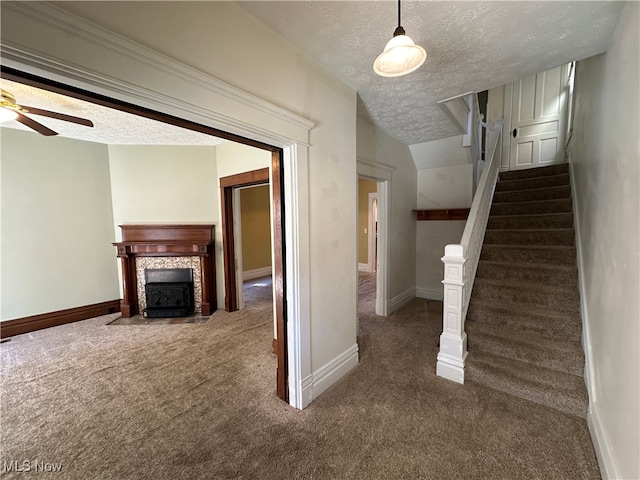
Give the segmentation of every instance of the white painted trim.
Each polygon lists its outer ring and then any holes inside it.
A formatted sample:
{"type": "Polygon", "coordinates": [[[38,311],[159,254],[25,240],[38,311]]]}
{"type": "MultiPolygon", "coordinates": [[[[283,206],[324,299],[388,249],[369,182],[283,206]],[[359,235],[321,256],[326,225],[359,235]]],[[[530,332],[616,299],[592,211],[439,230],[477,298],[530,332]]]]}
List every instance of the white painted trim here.
{"type": "Polygon", "coordinates": [[[574,222],[575,239],[578,271],[578,285],[580,296],[580,311],[582,323],[582,345],[585,357],[584,378],[585,383],[588,392],[590,405],[597,401],[595,389],[593,384],[594,370],[590,329],[588,310],[586,299],[582,245],[580,222],[577,198],[577,189],[576,189],[573,166],[569,158],[570,177],[572,201],[572,207],[574,222]]]}
{"type": "Polygon", "coordinates": [[[376,192],[368,194],[368,234],[367,242],[368,252],[368,272],[376,272],[377,270],[376,260],[377,256],[376,247],[376,219],[377,215],[378,199],[377,190],[376,192]]]}
{"type": "Polygon", "coordinates": [[[389,286],[390,280],[389,276],[390,242],[390,217],[391,181],[387,180],[378,182],[378,233],[377,260],[378,266],[376,274],[376,297],[375,314],[381,316],[386,316],[389,314],[388,297],[389,286]]]}
{"type": "Polygon", "coordinates": [[[313,373],[313,398],[317,398],[322,393],[351,370],[358,365],[358,346],[357,343],[331,361],[320,368],[313,373]]]}
{"type": "Polygon", "coordinates": [[[408,303],[413,299],[416,298],[416,287],[411,287],[395,296],[389,300],[388,309],[388,315],[392,313],[402,307],[408,303]]]}
{"type": "Polygon", "coordinates": [[[308,131],[315,126],[313,122],[178,61],[45,2],[16,2],[2,5],[3,23],[12,26],[11,30],[3,28],[3,65],[93,92],[213,127],[283,148],[290,144],[292,139],[301,144],[308,145],[308,131]],[[167,85],[189,84],[180,99],[173,97],[167,89],[167,85]],[[100,55],[82,55],[83,65],[75,63],[79,57],[73,53],[89,51],[100,52],[100,55]],[[114,65],[120,66],[118,79],[110,74],[109,68],[114,65]],[[145,89],[138,85],[141,77],[145,79],[145,89]],[[38,31],[38,38],[32,38],[31,31],[38,31]],[[21,25],[28,28],[13,28],[13,25],[21,25]],[[144,75],[138,75],[144,69],[144,75]]]}
{"type": "Polygon", "coordinates": [[[574,167],[571,158],[570,152],[567,152],[567,160],[569,164],[572,200],[572,208],[574,220],[575,239],[578,271],[578,284],[580,296],[580,311],[582,323],[582,345],[585,357],[584,378],[589,400],[589,408],[587,416],[587,422],[602,478],[606,480],[616,480],[622,478],[618,466],[614,449],[602,425],[598,411],[597,395],[594,381],[596,377],[591,338],[591,325],[589,320],[586,290],[585,286],[583,254],[580,224],[580,216],[578,206],[574,167]]]}
{"type": "Polygon", "coordinates": [[[359,176],[364,176],[375,180],[382,181],[386,180],[390,181],[396,168],[390,165],[370,161],[360,157],[357,157],[357,172],[359,176]]]}
{"type": "Polygon", "coordinates": [[[358,263],[358,271],[361,272],[365,272],[369,273],[370,272],[370,268],[369,264],[365,263],[358,263]]]}
{"type": "Polygon", "coordinates": [[[426,288],[416,287],[416,297],[429,300],[444,301],[444,292],[441,290],[437,290],[426,288]]]}
{"type": "Polygon", "coordinates": [[[310,283],[309,198],[304,194],[308,187],[309,163],[307,146],[295,144],[283,150],[284,173],[283,177],[285,213],[286,269],[286,281],[288,353],[289,402],[294,408],[302,409],[309,405],[313,399],[313,389],[309,382],[312,374],[311,367],[311,324],[310,283]]]}
{"type": "Polygon", "coordinates": [[[614,450],[608,437],[602,427],[602,423],[596,409],[591,404],[587,417],[587,423],[594,447],[601,475],[603,480],[617,480],[623,478],[618,468],[614,450]]]}
{"type": "Polygon", "coordinates": [[[15,3],[2,5],[3,25],[3,65],[67,85],[235,134],[240,136],[283,148],[285,207],[284,237],[286,246],[285,264],[288,334],[288,365],[290,405],[302,409],[311,402],[305,381],[311,375],[310,318],[310,267],[309,256],[308,159],[309,132],[314,123],[235,87],[44,2],[15,3]]]}
{"type": "Polygon", "coordinates": [[[251,270],[247,270],[243,272],[243,280],[245,281],[254,279],[266,276],[272,275],[272,266],[266,266],[268,267],[263,267],[251,270]]]}

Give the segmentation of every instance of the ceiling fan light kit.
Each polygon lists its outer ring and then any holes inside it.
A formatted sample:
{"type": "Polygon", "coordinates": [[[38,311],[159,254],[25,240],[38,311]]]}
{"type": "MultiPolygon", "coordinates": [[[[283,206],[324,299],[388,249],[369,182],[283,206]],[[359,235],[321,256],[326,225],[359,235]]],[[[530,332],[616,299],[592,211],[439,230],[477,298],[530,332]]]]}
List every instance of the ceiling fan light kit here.
{"type": "Polygon", "coordinates": [[[411,38],[405,34],[405,30],[401,25],[401,15],[400,0],[398,0],[398,26],[395,30],[392,38],[386,45],[382,53],[378,56],[374,62],[373,67],[375,73],[381,76],[388,77],[396,77],[408,74],[416,70],[425,62],[427,55],[425,50],[421,47],[415,44],[411,38]]]}

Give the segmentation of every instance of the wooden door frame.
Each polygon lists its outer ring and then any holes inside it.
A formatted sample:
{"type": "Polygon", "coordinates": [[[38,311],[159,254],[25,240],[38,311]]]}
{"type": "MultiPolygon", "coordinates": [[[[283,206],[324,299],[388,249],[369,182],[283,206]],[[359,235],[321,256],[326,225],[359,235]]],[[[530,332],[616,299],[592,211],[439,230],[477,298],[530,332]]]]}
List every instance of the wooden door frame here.
{"type": "Polygon", "coordinates": [[[147,118],[213,136],[272,152],[272,188],[279,193],[272,196],[274,244],[273,274],[274,294],[274,309],[276,316],[276,326],[277,338],[276,347],[277,359],[276,390],[278,397],[287,402],[289,401],[288,377],[288,360],[285,299],[286,285],[284,275],[285,271],[284,210],[284,194],[283,179],[284,172],[283,149],[221,130],[120,100],[21,71],[2,65],[0,69],[3,78],[42,89],[147,118]]]}
{"type": "Polygon", "coordinates": [[[235,249],[233,207],[233,192],[235,188],[247,187],[270,183],[271,189],[272,227],[274,243],[273,248],[273,267],[274,309],[276,320],[276,337],[273,343],[274,350],[277,356],[277,368],[276,381],[278,397],[288,402],[287,337],[285,318],[285,305],[284,298],[285,292],[284,221],[284,193],[282,183],[283,168],[282,155],[282,150],[272,151],[271,168],[260,169],[220,178],[221,212],[225,297],[225,310],[229,312],[238,310],[237,279],[235,264],[235,249]]]}
{"type": "Polygon", "coordinates": [[[238,188],[269,184],[270,180],[270,168],[264,168],[220,178],[221,210],[221,223],[224,271],[224,284],[225,292],[224,307],[227,312],[232,312],[239,309],[237,290],[237,280],[235,260],[236,259],[234,226],[233,191],[238,188]]]}

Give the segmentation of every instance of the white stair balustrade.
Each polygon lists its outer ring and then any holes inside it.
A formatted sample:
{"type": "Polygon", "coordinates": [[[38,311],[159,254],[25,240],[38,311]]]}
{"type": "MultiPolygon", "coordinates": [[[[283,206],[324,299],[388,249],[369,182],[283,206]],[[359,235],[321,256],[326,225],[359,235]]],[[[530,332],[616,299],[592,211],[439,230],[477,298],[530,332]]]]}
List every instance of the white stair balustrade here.
{"type": "Polygon", "coordinates": [[[465,320],[487,224],[500,165],[500,149],[496,147],[501,144],[502,128],[502,121],[498,120],[490,127],[479,119],[479,123],[490,131],[485,164],[476,190],[460,244],[446,245],[443,260],[444,268],[443,332],[440,337],[440,351],[438,355],[436,374],[440,376],[459,383],[464,383],[464,364],[467,354],[467,336],[464,329],[465,320]]]}

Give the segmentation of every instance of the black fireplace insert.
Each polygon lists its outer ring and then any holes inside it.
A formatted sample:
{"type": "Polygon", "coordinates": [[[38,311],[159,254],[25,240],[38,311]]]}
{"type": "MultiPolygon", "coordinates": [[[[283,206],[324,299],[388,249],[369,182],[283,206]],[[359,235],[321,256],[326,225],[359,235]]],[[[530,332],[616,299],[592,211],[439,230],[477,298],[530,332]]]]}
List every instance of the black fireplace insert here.
{"type": "Polygon", "coordinates": [[[145,269],[145,296],[147,306],[143,313],[144,317],[159,318],[183,317],[194,314],[194,293],[193,270],[189,268],[174,268],[170,269],[145,269]]]}

